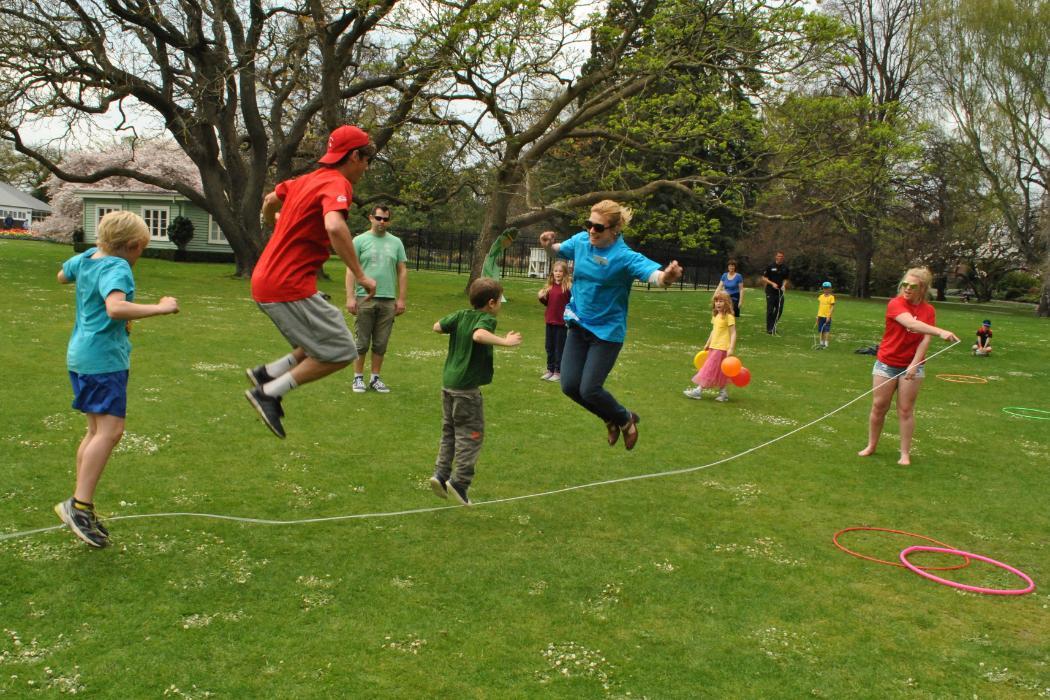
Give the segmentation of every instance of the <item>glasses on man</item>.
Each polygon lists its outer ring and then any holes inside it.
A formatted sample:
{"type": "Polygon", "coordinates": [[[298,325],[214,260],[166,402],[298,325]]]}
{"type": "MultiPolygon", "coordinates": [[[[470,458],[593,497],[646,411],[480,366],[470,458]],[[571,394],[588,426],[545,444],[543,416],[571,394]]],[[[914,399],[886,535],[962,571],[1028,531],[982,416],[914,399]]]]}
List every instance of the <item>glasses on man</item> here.
{"type": "Polygon", "coordinates": [[[912,290],[920,288],[920,283],[902,282],[901,281],[900,286],[903,289],[912,290]]]}
{"type": "Polygon", "coordinates": [[[606,225],[589,221],[589,220],[584,222],[585,231],[586,230],[590,231],[592,229],[598,233],[602,233],[606,231],[610,227],[606,225]]]}
{"type": "Polygon", "coordinates": [[[384,217],[384,216],[373,215],[372,218],[378,222],[387,222],[391,221],[389,216],[384,217]]]}

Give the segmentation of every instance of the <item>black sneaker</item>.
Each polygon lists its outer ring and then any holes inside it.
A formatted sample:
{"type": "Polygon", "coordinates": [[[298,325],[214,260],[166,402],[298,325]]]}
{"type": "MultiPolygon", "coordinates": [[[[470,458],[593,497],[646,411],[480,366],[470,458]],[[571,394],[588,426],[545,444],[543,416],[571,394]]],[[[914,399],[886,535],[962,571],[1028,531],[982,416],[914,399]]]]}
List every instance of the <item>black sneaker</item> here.
{"type": "Polygon", "coordinates": [[[447,485],[448,481],[447,479],[443,478],[435,472],[435,474],[429,479],[429,483],[432,490],[437,496],[443,499],[447,499],[448,495],[447,485]]]}
{"type": "Polygon", "coordinates": [[[285,438],[285,432],[281,423],[283,412],[280,399],[266,395],[258,386],[245,392],[245,396],[256,410],[263,421],[278,438],[285,438]]]}
{"type": "Polygon", "coordinates": [[[104,548],[108,543],[108,539],[96,526],[93,512],[75,509],[72,498],[54,505],[54,510],[62,522],[67,525],[76,536],[90,546],[97,548],[104,548]]]}
{"type": "Polygon", "coordinates": [[[275,379],[266,372],[264,364],[257,367],[245,370],[248,379],[254,387],[260,387],[264,384],[275,379]]]}
{"type": "Polygon", "coordinates": [[[95,527],[102,535],[108,539],[110,535],[108,529],[97,515],[97,513],[93,510],[89,511],[91,516],[93,523],[95,527]]]}
{"type": "Polygon", "coordinates": [[[468,487],[459,485],[449,479],[446,483],[447,489],[447,493],[451,495],[463,505],[467,506],[472,505],[467,494],[468,487]]]}

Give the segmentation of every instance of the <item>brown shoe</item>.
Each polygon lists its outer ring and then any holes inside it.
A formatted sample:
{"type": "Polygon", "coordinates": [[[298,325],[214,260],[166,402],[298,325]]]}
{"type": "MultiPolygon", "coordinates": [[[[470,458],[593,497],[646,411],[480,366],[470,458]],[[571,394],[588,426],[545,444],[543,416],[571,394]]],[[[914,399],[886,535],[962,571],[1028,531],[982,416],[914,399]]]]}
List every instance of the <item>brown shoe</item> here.
{"type": "Polygon", "coordinates": [[[607,429],[608,433],[607,439],[609,446],[614,446],[618,440],[620,435],[620,428],[613,422],[606,422],[605,425],[607,429]]]}
{"type": "Polygon", "coordinates": [[[640,421],[640,417],[635,412],[630,412],[630,418],[627,426],[621,429],[623,435],[625,448],[629,451],[633,449],[639,437],[637,425],[640,421]]]}

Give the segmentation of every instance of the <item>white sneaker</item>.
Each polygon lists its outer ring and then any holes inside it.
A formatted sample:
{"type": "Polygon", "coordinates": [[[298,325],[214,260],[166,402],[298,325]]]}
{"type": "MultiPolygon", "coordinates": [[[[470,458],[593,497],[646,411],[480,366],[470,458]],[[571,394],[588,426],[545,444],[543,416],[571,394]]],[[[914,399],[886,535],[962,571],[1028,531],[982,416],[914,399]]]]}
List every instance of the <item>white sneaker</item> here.
{"type": "Polygon", "coordinates": [[[553,374],[552,372],[548,371],[545,372],[545,373],[541,375],[540,379],[546,381],[550,380],[553,374]]]}
{"type": "Polygon", "coordinates": [[[686,397],[697,400],[702,399],[702,389],[698,386],[690,389],[684,390],[683,393],[686,397]]]}
{"type": "Polygon", "coordinates": [[[727,402],[729,399],[728,395],[723,389],[715,398],[716,401],[723,402],[727,402]]]}
{"type": "Polygon", "coordinates": [[[369,386],[371,389],[379,393],[388,393],[392,390],[377,376],[370,381],[369,386]]]}
{"type": "Polygon", "coordinates": [[[355,393],[366,393],[366,387],[362,376],[355,376],[352,383],[352,391],[355,393]]]}
{"type": "Polygon", "coordinates": [[[560,382],[560,373],[555,372],[555,373],[550,374],[552,375],[548,378],[548,381],[553,382],[560,382]]]}

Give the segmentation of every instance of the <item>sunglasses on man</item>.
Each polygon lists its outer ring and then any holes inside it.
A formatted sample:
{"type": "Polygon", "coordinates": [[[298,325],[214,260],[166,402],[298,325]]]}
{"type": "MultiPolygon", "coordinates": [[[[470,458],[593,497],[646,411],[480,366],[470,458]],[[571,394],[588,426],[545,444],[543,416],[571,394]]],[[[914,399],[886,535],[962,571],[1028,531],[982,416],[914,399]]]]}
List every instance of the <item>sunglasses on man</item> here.
{"type": "Polygon", "coordinates": [[[588,220],[584,222],[584,226],[585,230],[589,231],[592,229],[598,233],[602,233],[611,227],[607,225],[592,222],[588,220]]]}
{"type": "Polygon", "coordinates": [[[372,217],[375,221],[380,222],[387,222],[391,221],[389,216],[385,217],[376,215],[372,215],[372,217]]]}

